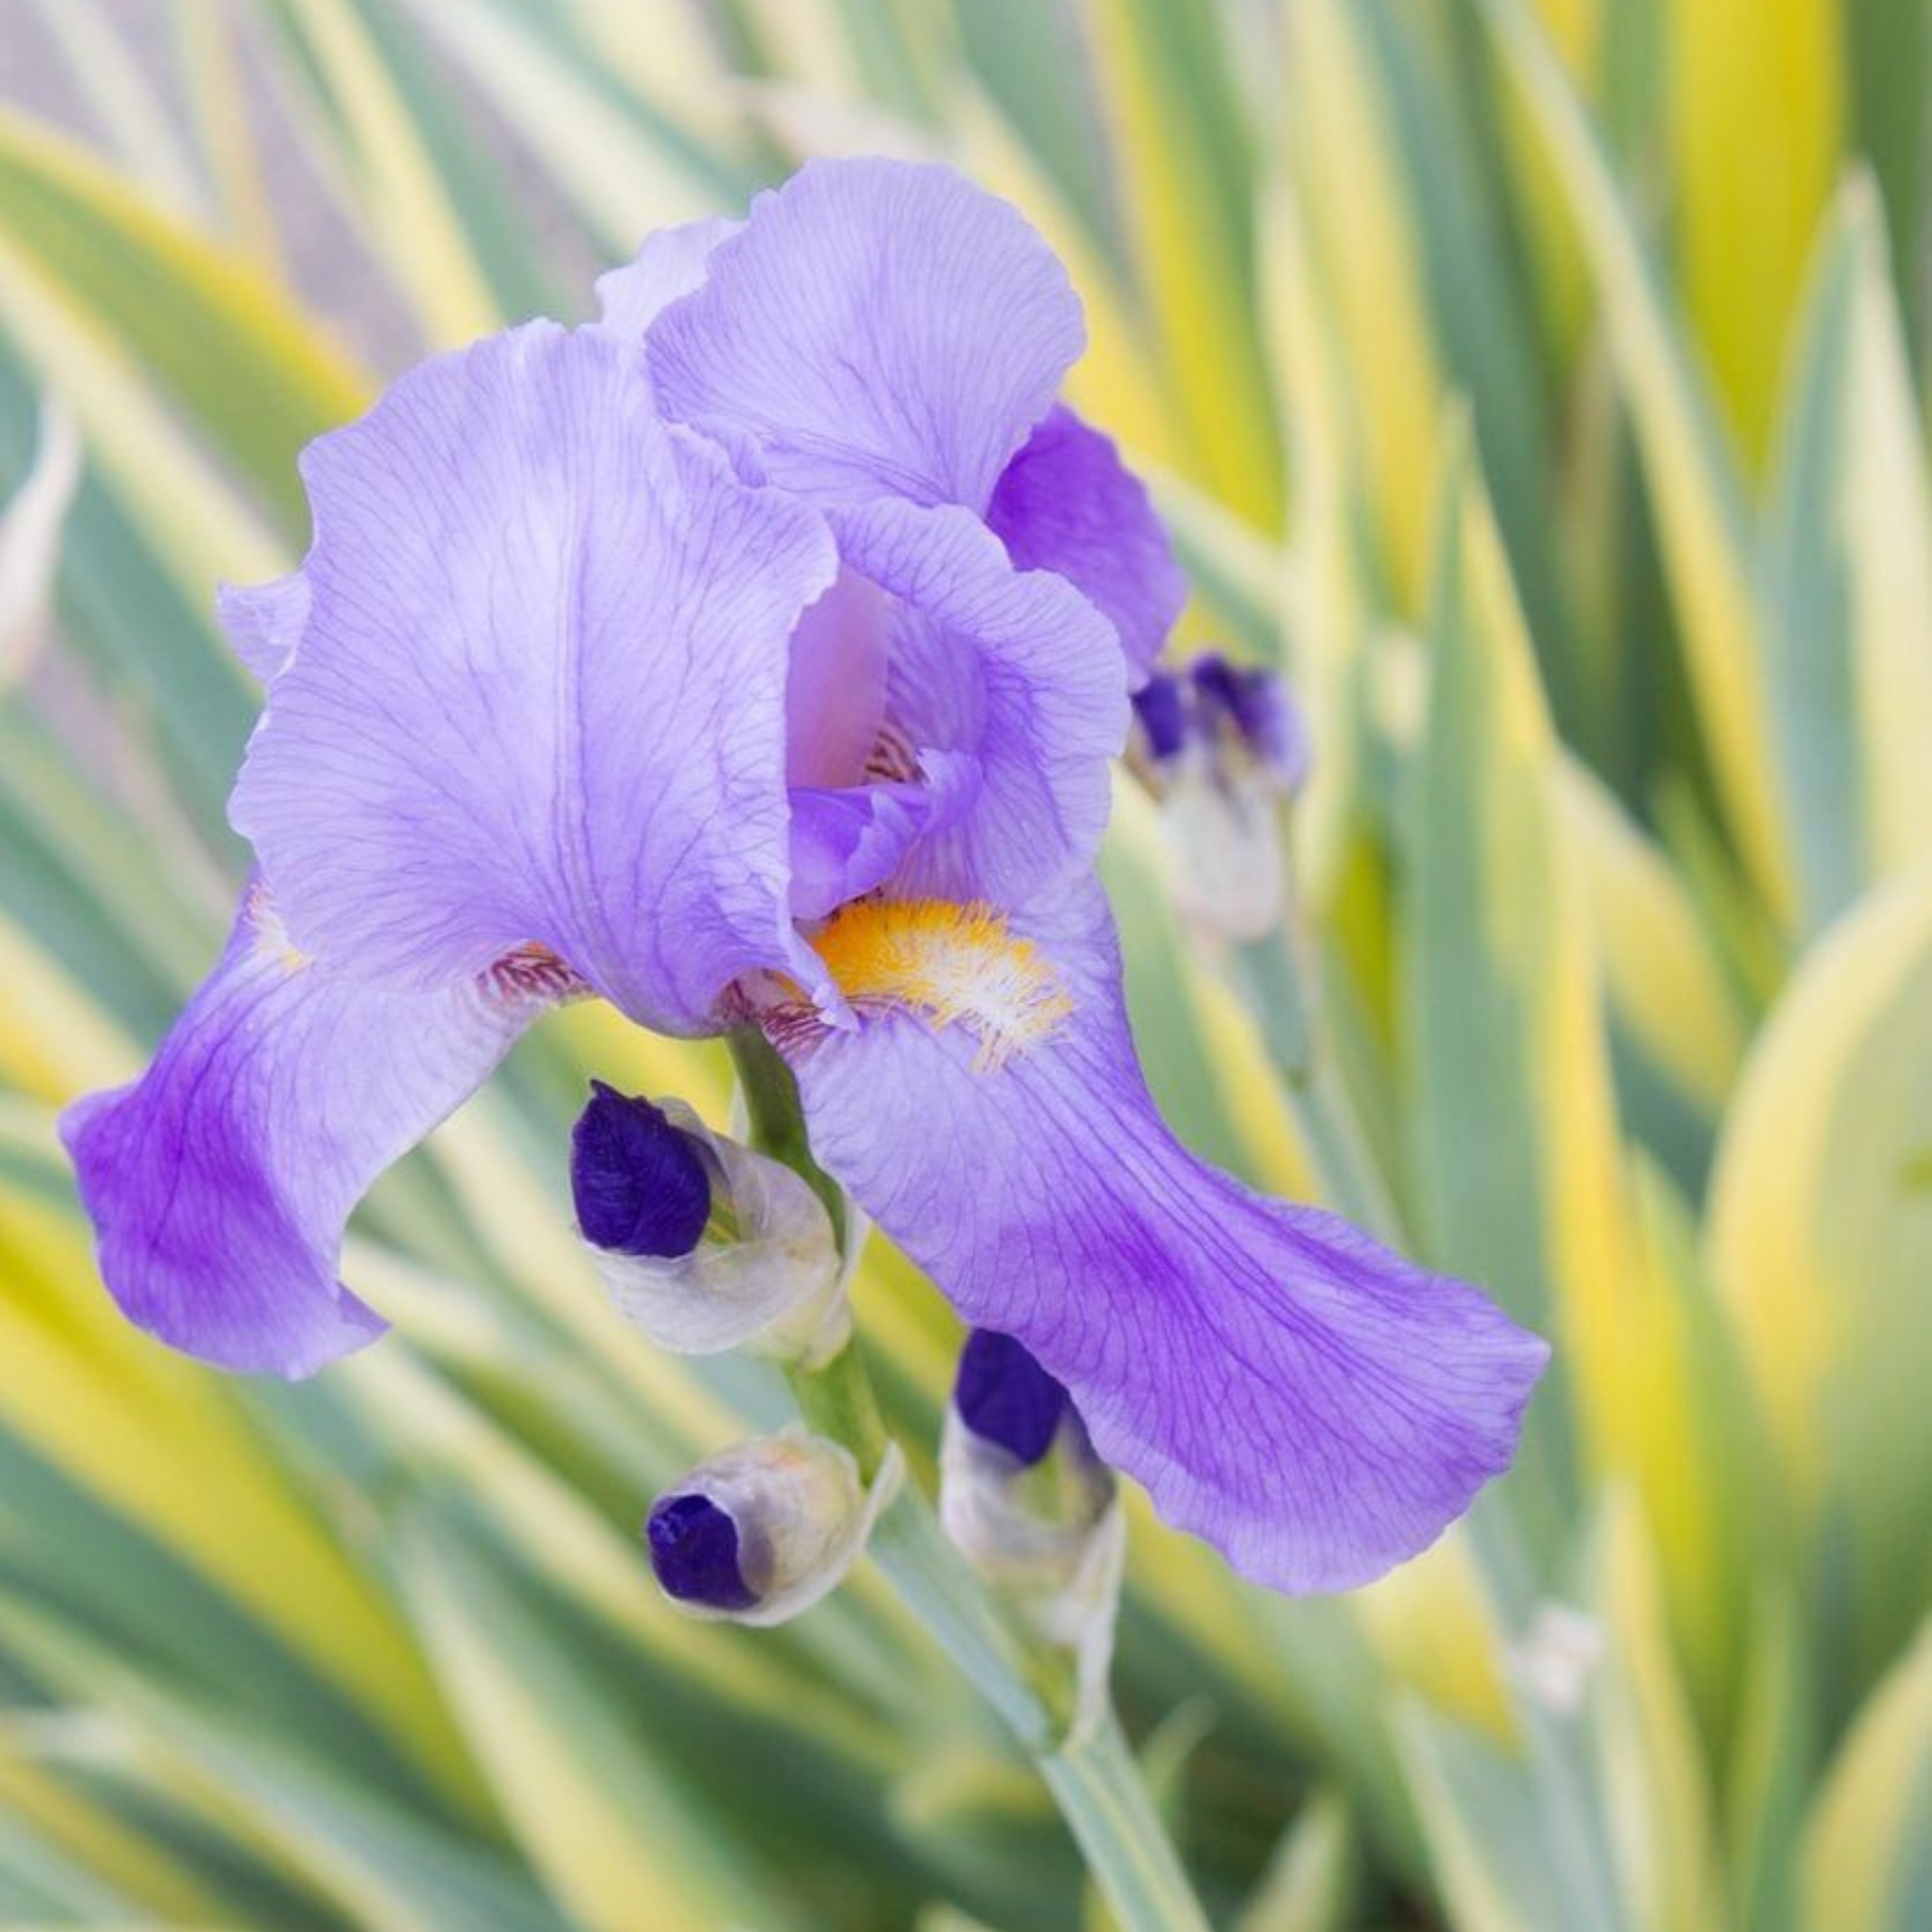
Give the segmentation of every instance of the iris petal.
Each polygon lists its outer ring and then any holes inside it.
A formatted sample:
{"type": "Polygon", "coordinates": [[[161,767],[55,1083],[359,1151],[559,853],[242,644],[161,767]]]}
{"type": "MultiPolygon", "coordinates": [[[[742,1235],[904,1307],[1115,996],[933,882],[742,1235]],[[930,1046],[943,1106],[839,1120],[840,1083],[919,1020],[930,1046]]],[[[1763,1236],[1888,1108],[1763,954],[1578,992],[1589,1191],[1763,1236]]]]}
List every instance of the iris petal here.
{"type": "Polygon", "coordinates": [[[634,1018],[670,1031],[704,1030],[723,987],[746,970],[801,963],[788,914],[785,646],[801,610],[831,582],[835,559],[821,521],[800,505],[741,485],[711,445],[662,424],[638,358],[612,337],[536,323],[430,363],[400,380],[369,417],[313,445],[304,460],[317,533],[304,569],[311,598],[301,650],[277,677],[232,802],[234,823],[256,846],[298,944],[370,976],[427,988],[459,978],[526,941],[550,947],[634,1018]]]}
{"type": "MultiPolygon", "coordinates": [[[[1208,1539],[1249,1576],[1289,1592],[1337,1589],[1363,1583],[1426,1546],[1510,1460],[1523,1406],[1548,1352],[1466,1284],[1425,1273],[1327,1214],[1260,1198],[1190,1155],[1160,1122],[1136,1063],[1120,1003],[1119,957],[1102,897],[1083,882],[1044,910],[1003,926],[980,913],[957,931],[1006,935],[1006,957],[926,962],[950,1004],[867,1000],[854,976],[857,1030],[833,1036],[816,1026],[774,1035],[795,1062],[818,1156],[948,1294],[968,1322],[1016,1337],[1068,1388],[1103,1456],[1142,1481],[1166,1519],[1208,1539]],[[1033,991],[1022,1044],[989,1054],[974,1016],[998,1021],[1016,987],[1050,966],[1059,981],[1057,1005],[1033,991]]],[[[874,987],[914,978],[904,944],[872,976],[874,987]]]]}
{"type": "Polygon", "coordinates": [[[98,1235],[103,1277],[130,1319],[168,1344],[228,1369],[302,1376],[374,1338],[386,1325],[334,1278],[346,1216],[371,1181],[475,1089],[527,1024],[568,983],[553,962],[506,962],[500,971],[429,993],[394,993],[350,980],[292,952],[259,887],[250,892],[219,964],[185,1010],[140,1082],[78,1102],[61,1124],[98,1235]]]}
{"type": "Polygon", "coordinates": [[[861,783],[875,750],[884,717],[891,621],[890,602],[878,588],[849,569],[843,569],[830,589],[804,613],[790,640],[787,690],[787,777],[794,787],[840,788],[861,783]]]}
{"type": "Polygon", "coordinates": [[[1054,570],[1076,586],[1112,623],[1137,685],[1145,678],[1186,599],[1186,583],[1144,486],[1121,463],[1112,442],[1058,406],[1038,426],[1004,472],[992,496],[987,520],[1020,568],[1054,570]]]}
{"type": "Polygon", "coordinates": [[[998,541],[968,512],[886,499],[832,514],[842,557],[895,598],[885,716],[904,740],[928,758],[928,775],[952,800],[913,853],[901,883],[904,891],[1016,902],[1088,862],[1097,849],[1110,805],[1108,760],[1122,747],[1128,715],[1124,667],[1104,620],[1069,584],[1048,573],[1014,571],[998,541]]]}
{"type": "Polygon", "coordinates": [[[712,252],[702,287],[666,310],[649,331],[649,362],[668,410],[677,420],[748,434],[774,483],[824,502],[854,502],[884,494],[983,510],[1006,461],[1050,407],[1062,377],[1084,346],[1081,308],[1056,257],[1016,210],[944,166],[872,159],[814,162],[754,203],[745,230],[712,252]]]}
{"type": "Polygon", "coordinates": [[[273,680],[291,657],[307,620],[310,604],[309,587],[305,575],[298,571],[258,586],[222,585],[217,595],[218,614],[223,628],[243,664],[264,683],[273,680]]]}
{"type": "Polygon", "coordinates": [[[601,308],[600,328],[640,344],[646,328],[666,307],[701,286],[712,251],[719,243],[742,231],[742,221],[712,216],[655,232],[646,237],[634,261],[598,277],[595,285],[601,308]]]}
{"type": "Polygon", "coordinates": [[[845,902],[880,886],[897,871],[931,814],[931,799],[920,787],[892,784],[835,790],[796,788],[793,793],[791,906],[796,916],[806,920],[820,919],[845,902]]]}

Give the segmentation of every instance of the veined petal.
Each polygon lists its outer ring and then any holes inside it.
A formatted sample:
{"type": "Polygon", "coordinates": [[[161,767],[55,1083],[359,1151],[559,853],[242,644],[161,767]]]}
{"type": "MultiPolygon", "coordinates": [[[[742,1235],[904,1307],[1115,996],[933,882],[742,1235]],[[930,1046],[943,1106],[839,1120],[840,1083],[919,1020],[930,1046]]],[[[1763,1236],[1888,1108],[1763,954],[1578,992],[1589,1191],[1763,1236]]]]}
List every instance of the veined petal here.
{"type": "Polygon", "coordinates": [[[1251,1578],[1294,1592],[1358,1586],[1426,1547],[1511,1459],[1522,1408],[1548,1353],[1470,1287],[1412,1265],[1329,1214],[1261,1198],[1190,1155],[1160,1122],[1136,1065],[1121,1007],[1118,952],[1099,889],[1082,882],[1030,916],[1007,920],[983,908],[856,906],[831,922],[819,943],[859,1024],[837,1036],[808,1019],[772,1030],[797,1070],[817,1156],[948,1294],[968,1322],[1018,1338],[1070,1392],[1103,1457],[1142,1480],[1168,1520],[1205,1538],[1251,1578]]]}
{"type": "Polygon", "coordinates": [[[217,613],[223,628],[244,665],[262,682],[268,682],[280,671],[292,655],[307,620],[310,604],[309,586],[304,572],[298,571],[258,586],[221,585],[217,593],[217,613]]]}
{"type": "Polygon", "coordinates": [[[536,323],[429,363],[401,380],[368,418],[313,445],[304,460],[317,534],[304,568],[310,603],[300,650],[276,678],[232,803],[233,821],[257,849],[296,943],[363,976],[428,988],[460,979],[531,941],[554,950],[634,1018],[668,1031],[703,1030],[722,988],[746,970],[801,964],[788,911],[785,692],[788,640],[800,613],[830,582],[836,562],[821,520],[799,503],[742,485],[711,444],[661,423],[638,358],[613,337],[536,323]]]}
{"type": "Polygon", "coordinates": [[[499,962],[496,970],[429,993],[394,992],[346,977],[294,952],[259,886],[246,897],[223,956],[136,1083],[76,1102],[61,1124],[97,1234],[103,1278],[130,1320],[170,1345],[231,1370],[304,1376],[380,1334],[386,1324],[334,1278],[346,1216],[372,1180],[471,1093],[531,1019],[574,984],[559,961],[532,953],[499,962]]]}
{"type": "Polygon", "coordinates": [[[983,509],[1008,459],[1046,412],[1085,339],[1079,304],[1057,258],[1018,211],[943,166],[871,159],[812,162],[754,203],[744,232],[716,248],[700,288],[665,310],[649,330],[649,364],[668,413],[694,425],[728,424],[751,436],[773,482],[824,502],[852,502],[883,494],[983,509]]]}
{"type": "Polygon", "coordinates": [[[1186,600],[1187,584],[1144,485],[1121,461],[1111,440],[1089,427],[1064,406],[1055,406],[1007,465],[993,494],[987,520],[1019,568],[1052,570],[1068,579],[1112,622],[1136,686],[1145,678],[1186,600]]]}
{"type": "Polygon", "coordinates": [[[931,797],[918,787],[904,783],[832,790],[800,788],[792,791],[791,904],[795,916],[804,920],[820,919],[846,902],[875,890],[896,872],[930,815],[931,797]]]}
{"type": "Polygon", "coordinates": [[[1089,862],[1098,846],[1110,807],[1108,760],[1122,748],[1128,721],[1125,667],[1108,623],[1070,585],[1049,573],[1016,572],[998,542],[970,512],[884,499],[831,514],[844,560],[895,597],[884,716],[899,737],[918,752],[940,754],[926,774],[949,800],[912,854],[898,890],[1015,903],[1089,862]]]}
{"type": "Polygon", "coordinates": [[[875,586],[849,569],[842,569],[832,586],[804,613],[791,638],[787,692],[788,781],[794,787],[840,788],[860,784],[874,752],[884,718],[892,618],[890,600],[875,586]]]}
{"type": "Polygon", "coordinates": [[[646,237],[634,261],[598,277],[595,286],[601,307],[600,328],[640,344],[646,328],[667,306],[702,286],[711,251],[721,242],[742,231],[743,221],[712,216],[655,232],[646,237]]]}

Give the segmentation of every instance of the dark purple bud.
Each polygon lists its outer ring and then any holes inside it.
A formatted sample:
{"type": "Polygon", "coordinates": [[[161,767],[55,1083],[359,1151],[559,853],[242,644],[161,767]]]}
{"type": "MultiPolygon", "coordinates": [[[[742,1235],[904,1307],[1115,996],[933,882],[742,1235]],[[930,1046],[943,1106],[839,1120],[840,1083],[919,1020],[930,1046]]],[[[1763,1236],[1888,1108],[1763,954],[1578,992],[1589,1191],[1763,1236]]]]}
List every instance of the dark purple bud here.
{"type": "Polygon", "coordinates": [[[586,1239],[597,1247],[636,1256],[680,1258],[695,1250],[710,1215],[711,1178],[698,1142],[646,1100],[625,1096],[602,1082],[592,1081],[592,1097],[573,1130],[571,1178],[578,1222],[586,1239]]]}
{"type": "Polygon", "coordinates": [[[1046,1372],[1018,1340],[993,1331],[975,1329],[970,1334],[961,1356],[953,1396],[956,1412],[972,1434],[998,1444],[1024,1466],[1041,1461],[1050,1448],[1071,1401],[1064,1387],[1046,1372]]]}
{"type": "Polygon", "coordinates": [[[752,1608],[758,1599],[746,1584],[740,1566],[739,1532],[732,1516],[709,1497],[699,1492],[665,1496],[652,1508],[646,1525],[646,1540],[653,1570],[662,1588],[674,1599],[717,1610],[739,1611],[752,1608]]]}
{"type": "Polygon", "coordinates": [[[1150,755],[1158,764],[1178,754],[1187,736],[1186,700],[1181,680],[1171,674],[1156,670],[1132,698],[1133,709],[1150,755]]]}
{"type": "Polygon", "coordinates": [[[1211,714],[1217,710],[1232,718],[1235,718],[1241,680],[1245,674],[1218,652],[1202,652],[1188,666],[1186,675],[1211,714]]]}
{"type": "Polygon", "coordinates": [[[1305,720],[1284,679],[1265,668],[1234,666],[1217,654],[1208,653],[1196,659],[1189,674],[1210,718],[1220,716],[1232,724],[1252,758],[1268,771],[1283,791],[1295,791],[1306,776],[1310,755],[1305,720]]]}

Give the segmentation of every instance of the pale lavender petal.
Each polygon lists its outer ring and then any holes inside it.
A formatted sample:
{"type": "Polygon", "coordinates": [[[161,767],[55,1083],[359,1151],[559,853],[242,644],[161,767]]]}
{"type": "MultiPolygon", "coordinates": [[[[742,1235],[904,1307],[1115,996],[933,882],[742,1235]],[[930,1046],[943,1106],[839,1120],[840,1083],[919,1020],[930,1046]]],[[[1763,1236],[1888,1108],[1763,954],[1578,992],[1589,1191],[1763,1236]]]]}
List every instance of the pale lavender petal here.
{"type": "Polygon", "coordinates": [[[370,1340],[386,1325],[335,1279],[346,1218],[372,1180],[471,1093],[530,1020],[572,983],[556,962],[530,956],[435,992],[397,993],[350,980],[295,955],[259,887],[247,897],[220,962],[175,1024],[146,1075],[131,1086],[81,1100],[61,1124],[97,1233],[101,1274],[129,1319],[170,1345],[229,1370],[302,1376],[370,1340]]]}
{"type": "Polygon", "coordinates": [[[1186,600],[1187,584],[1143,484],[1121,463],[1113,442],[1058,406],[1037,427],[1003,472],[992,497],[987,520],[1022,568],[1052,570],[1068,578],[1112,622],[1136,686],[1146,676],[1186,600]]]}
{"type": "Polygon", "coordinates": [[[1056,257],[1017,211],[944,166],[871,159],[814,162],[754,203],[745,230],[714,250],[701,288],[665,310],[649,330],[649,362],[668,412],[698,425],[732,424],[754,440],[772,482],[824,501],[855,501],[883,493],[983,511],[1006,461],[1051,406],[1063,376],[1084,346],[1080,306],[1056,257]]]}
{"type": "Polygon", "coordinates": [[[291,657],[308,617],[310,599],[307,577],[299,570],[258,586],[221,585],[217,592],[217,614],[228,639],[245,667],[260,680],[266,684],[277,675],[291,657]]]}
{"type": "Polygon", "coordinates": [[[700,219],[648,235],[633,262],[599,276],[595,284],[600,304],[602,328],[640,343],[646,328],[666,307],[702,285],[711,251],[722,242],[742,230],[743,221],[715,217],[700,219]]]}
{"type": "Polygon", "coordinates": [[[1160,1123],[1138,1070],[1120,1006],[1119,958],[1102,898],[1083,883],[1049,913],[1012,921],[1009,943],[975,956],[986,927],[920,915],[951,940],[915,971],[914,943],[840,944],[838,920],[822,940],[859,1017],[856,1030],[834,1036],[808,1019],[772,1030],[797,1070],[818,1157],[949,1295],[968,1322],[1018,1338],[1071,1393],[1102,1456],[1142,1482],[1166,1520],[1204,1537],[1256,1581],[1300,1592],[1360,1585],[1427,1546],[1511,1459],[1523,1406],[1548,1352],[1466,1284],[1426,1274],[1328,1214],[1261,1198],[1192,1157],[1160,1123]],[[950,1023],[935,1027],[932,1006],[943,999],[950,1023]]]}
{"type": "Polygon", "coordinates": [[[891,624],[891,603],[878,587],[849,570],[842,570],[832,586],[803,614],[790,640],[787,693],[788,778],[794,786],[844,787],[860,783],[876,749],[884,712],[891,624]]]}
{"type": "Polygon", "coordinates": [[[1016,902],[1090,862],[1097,848],[1110,806],[1108,761],[1123,746],[1128,714],[1124,665],[1106,621],[1065,581],[1048,573],[1015,572],[998,542],[970,512],[885,499],[832,513],[844,561],[895,596],[886,706],[888,724],[922,758],[925,775],[953,800],[914,852],[900,885],[903,891],[1016,902]]]}
{"type": "Polygon", "coordinates": [[[312,602],[300,650],[275,682],[232,802],[235,824],[256,847],[297,943],[368,976],[429,988],[461,977],[526,942],[550,947],[634,1017],[668,1030],[704,1030],[728,982],[761,966],[796,970],[804,957],[789,922],[785,741],[786,647],[800,612],[831,582],[835,558],[822,523],[800,504],[741,485],[710,443],[662,424],[638,360],[611,337],[536,323],[430,363],[400,380],[369,417],[314,444],[304,460],[318,534],[305,568],[312,602]]]}

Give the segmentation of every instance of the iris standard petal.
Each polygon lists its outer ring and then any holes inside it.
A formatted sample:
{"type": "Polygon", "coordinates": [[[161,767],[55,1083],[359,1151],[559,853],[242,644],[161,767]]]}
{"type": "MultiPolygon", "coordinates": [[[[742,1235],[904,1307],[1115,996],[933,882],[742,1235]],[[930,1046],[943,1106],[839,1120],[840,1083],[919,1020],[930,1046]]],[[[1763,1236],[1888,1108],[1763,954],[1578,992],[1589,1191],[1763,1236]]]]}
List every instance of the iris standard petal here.
{"type": "Polygon", "coordinates": [[[860,784],[876,751],[884,718],[892,615],[890,600],[876,586],[849,569],[842,569],[832,586],[803,614],[790,640],[787,692],[787,773],[794,787],[842,788],[860,784]]]}
{"type": "Polygon", "coordinates": [[[132,1085],[78,1102],[61,1124],[94,1226],[103,1277],[129,1319],[170,1345],[229,1370],[304,1376],[376,1336],[386,1324],[334,1277],[347,1214],[373,1180],[470,1094],[532,1018],[574,984],[554,958],[526,954],[446,988],[422,994],[386,991],[346,978],[294,953],[259,886],[248,895],[220,962],[175,1024],[146,1075],[132,1085]]]}
{"type": "Polygon", "coordinates": [[[553,950],[634,1018],[668,1031],[704,1030],[722,988],[748,969],[799,965],[788,907],[785,692],[787,643],[801,610],[831,582],[835,556],[821,520],[799,503],[740,484],[710,443],[662,424],[638,358],[614,338],[536,323],[429,363],[400,380],[369,417],[313,445],[304,460],[317,534],[304,568],[311,600],[300,650],[275,680],[232,802],[233,821],[257,849],[296,943],[368,976],[433,988],[530,941],[553,950]]]}
{"type": "Polygon", "coordinates": [[[1186,582],[1143,484],[1121,462],[1113,443],[1064,406],[1056,406],[1036,428],[1000,476],[986,518],[1020,568],[1052,570],[1068,579],[1112,621],[1137,686],[1145,678],[1186,600],[1186,582]]]}
{"type": "Polygon", "coordinates": [[[836,1037],[811,1022],[772,1030],[797,1070],[817,1156],[947,1294],[968,1322],[1016,1337],[1070,1390],[1102,1456],[1142,1482],[1167,1520],[1207,1538],[1249,1576],[1289,1592],[1337,1589],[1363,1583],[1428,1545],[1511,1459],[1522,1408],[1548,1352],[1466,1285],[1424,1272],[1328,1214],[1261,1198],[1190,1156],[1159,1120],[1137,1067],[1120,1004],[1119,958],[1103,898],[1083,882],[1046,913],[1009,921],[983,908],[855,906],[830,923],[818,942],[860,1024],[836,1037]]]}
{"type": "Polygon", "coordinates": [[[712,249],[743,229],[742,221],[712,216],[648,235],[633,261],[598,278],[595,285],[602,314],[598,327],[640,344],[646,328],[667,306],[701,286],[712,249]]]}
{"type": "Polygon", "coordinates": [[[1122,748],[1128,718],[1125,668],[1106,621],[1067,583],[1049,573],[1016,572],[998,542],[970,512],[883,499],[831,514],[844,560],[894,597],[884,717],[900,741],[926,758],[928,776],[947,800],[912,854],[899,884],[903,891],[1018,902],[1090,862],[1105,828],[1110,800],[1108,760],[1122,748]]]}
{"type": "Polygon", "coordinates": [[[1085,339],[1080,305],[1057,258],[1017,210],[943,166],[870,159],[814,161],[753,204],[745,230],[712,253],[701,288],[665,310],[649,330],[649,362],[668,412],[687,423],[727,426],[751,436],[773,482],[824,501],[854,501],[884,493],[982,511],[1007,460],[1047,410],[1085,339]]]}
{"type": "Polygon", "coordinates": [[[217,611],[223,629],[244,665],[260,681],[266,684],[278,674],[292,656],[308,617],[310,594],[306,576],[299,570],[259,586],[221,585],[217,594],[217,611]]]}

